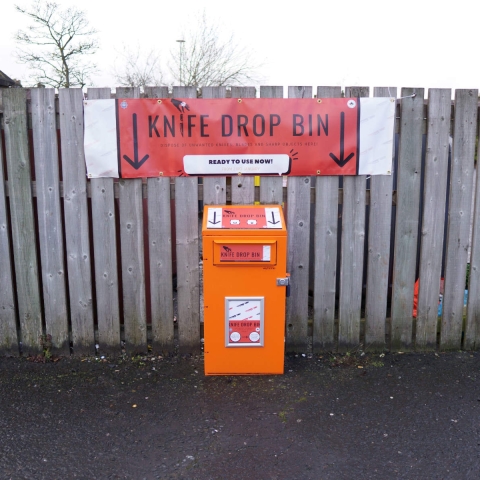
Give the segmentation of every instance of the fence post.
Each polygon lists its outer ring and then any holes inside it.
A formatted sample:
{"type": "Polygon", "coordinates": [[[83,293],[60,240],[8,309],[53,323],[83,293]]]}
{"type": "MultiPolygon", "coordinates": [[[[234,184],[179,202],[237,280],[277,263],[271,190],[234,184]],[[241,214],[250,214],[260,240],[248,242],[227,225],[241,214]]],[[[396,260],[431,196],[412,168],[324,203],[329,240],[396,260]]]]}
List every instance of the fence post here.
{"type": "Polygon", "coordinates": [[[424,113],[424,89],[403,88],[401,92],[400,127],[400,135],[398,159],[395,243],[392,302],[392,311],[391,346],[392,350],[404,350],[412,348],[413,319],[412,315],[417,251],[420,193],[422,144],[422,133],[424,113]]]}
{"type": "MultiPolygon", "coordinates": [[[[144,233],[143,222],[142,177],[132,179],[120,179],[119,186],[120,236],[123,303],[123,312],[125,343],[126,350],[130,353],[147,352],[146,298],[145,285],[144,233]]],[[[116,87],[116,98],[140,98],[140,88],[132,88],[116,87]]]]}
{"type": "MultiPolygon", "coordinates": [[[[338,176],[317,176],[315,180],[315,200],[314,253],[314,308],[313,331],[313,353],[336,350],[335,328],[335,305],[337,262],[339,182],[338,176]]],[[[317,99],[341,97],[341,87],[317,87],[317,99]]]]}
{"type": "MultiPolygon", "coordinates": [[[[291,276],[291,295],[287,300],[287,308],[286,349],[290,352],[306,352],[308,347],[308,302],[309,276],[310,209],[311,177],[289,177],[287,184],[287,209],[288,243],[287,270],[291,276]]],[[[295,86],[288,88],[288,98],[312,98],[312,87],[295,86]]]]}
{"type": "Polygon", "coordinates": [[[21,337],[23,353],[39,353],[42,348],[42,315],[38,266],[36,247],[37,241],[34,221],[30,163],[27,132],[27,113],[26,90],[18,88],[7,89],[3,92],[6,160],[8,176],[9,198],[16,285],[21,337]]]}
{"type": "MultiPolygon", "coordinates": [[[[147,178],[148,240],[148,250],[144,253],[148,254],[148,260],[150,279],[151,322],[152,334],[152,347],[154,351],[160,351],[166,353],[174,352],[174,319],[173,296],[172,265],[172,225],[171,218],[170,177],[147,178]]],[[[168,87],[145,87],[145,94],[147,98],[168,98],[168,87]]]]}
{"type": "Polygon", "coordinates": [[[38,216],[38,230],[41,258],[44,312],[46,328],[46,334],[51,336],[52,347],[60,353],[69,353],[69,342],[63,238],[63,224],[61,216],[59,174],[59,165],[57,139],[55,101],[55,89],[49,88],[36,88],[31,90],[32,104],[32,123],[38,216]]]}
{"type": "Polygon", "coordinates": [[[81,89],[59,89],[61,150],[64,198],[65,232],[67,255],[67,264],[73,349],[73,354],[94,354],[94,331],[92,285],[91,258],[89,235],[90,228],[88,218],[87,187],[84,147],[83,93],[81,89]]]}
{"type": "Polygon", "coordinates": [[[5,190],[5,182],[3,153],[2,136],[0,130],[0,284],[2,287],[0,289],[0,355],[18,355],[19,353],[16,320],[16,315],[15,300],[13,286],[11,248],[9,234],[9,217],[7,209],[5,190]]]}
{"type": "Polygon", "coordinates": [[[450,124],[451,108],[451,89],[430,89],[428,93],[428,108],[426,153],[424,169],[424,186],[419,274],[419,288],[416,325],[415,346],[423,350],[435,350],[437,343],[437,327],[439,294],[441,277],[445,213],[445,201],[447,189],[448,163],[450,124]]]}
{"type": "Polygon", "coordinates": [[[465,334],[464,347],[467,350],[480,349],[480,265],[479,261],[480,249],[480,180],[479,176],[480,169],[478,165],[478,149],[477,151],[477,161],[475,183],[475,203],[473,215],[473,228],[471,249],[470,268],[468,284],[468,297],[467,314],[465,334]]]}
{"type": "MultiPolygon", "coordinates": [[[[200,299],[199,248],[198,194],[198,177],[175,177],[175,208],[177,267],[178,328],[180,348],[180,353],[200,353],[200,299]]],[[[174,97],[185,99],[196,98],[196,87],[174,87],[173,92],[174,97]]]]}
{"type": "MultiPolygon", "coordinates": [[[[210,176],[208,177],[203,177],[203,205],[226,204],[226,176],[210,176]]],[[[226,98],[226,87],[202,87],[202,99],[226,98]]]]}
{"type": "MultiPolygon", "coordinates": [[[[91,188],[92,220],[96,297],[98,328],[98,344],[101,352],[116,354],[120,354],[120,323],[119,290],[117,263],[116,218],[114,199],[114,178],[92,178],[90,182],[91,188]]],[[[89,88],[87,92],[88,100],[101,99],[110,99],[110,88],[89,88]]]]}
{"type": "MultiPolygon", "coordinates": [[[[392,155],[392,175],[385,175],[372,176],[370,180],[370,193],[368,227],[368,240],[367,275],[367,282],[365,312],[365,350],[374,351],[384,351],[386,346],[386,327],[387,305],[389,274],[392,207],[393,169],[393,158],[395,154],[395,143],[393,140],[392,155]]],[[[374,92],[374,97],[396,97],[397,89],[393,87],[379,88],[375,87],[374,92]]],[[[395,125],[392,134],[394,135],[395,125]]]]}
{"type": "MultiPolygon", "coordinates": [[[[261,177],[260,190],[260,204],[283,204],[283,176],[277,175],[275,176],[267,176],[261,177]]],[[[276,87],[272,86],[260,86],[260,98],[283,98],[283,87],[279,86],[276,87]]]]}
{"type": "MultiPolygon", "coordinates": [[[[342,232],[340,271],[339,314],[339,330],[338,351],[345,352],[360,348],[360,329],[363,281],[363,272],[365,228],[366,180],[366,176],[343,176],[342,232]]],[[[366,87],[347,87],[345,93],[346,97],[368,97],[370,90],[366,87]]]]}
{"type": "Polygon", "coordinates": [[[445,267],[445,288],[443,306],[440,345],[444,349],[460,349],[462,340],[464,296],[470,229],[474,164],[477,128],[478,94],[478,89],[466,90],[456,90],[455,97],[455,113],[453,138],[449,208],[447,239],[447,249],[445,267]]]}
{"type": "MultiPolygon", "coordinates": [[[[245,176],[240,175],[231,177],[231,192],[232,204],[254,204],[255,193],[254,186],[254,176],[245,176]]],[[[245,99],[250,98],[255,98],[256,94],[255,87],[232,87],[231,94],[233,98],[245,99]]]]}

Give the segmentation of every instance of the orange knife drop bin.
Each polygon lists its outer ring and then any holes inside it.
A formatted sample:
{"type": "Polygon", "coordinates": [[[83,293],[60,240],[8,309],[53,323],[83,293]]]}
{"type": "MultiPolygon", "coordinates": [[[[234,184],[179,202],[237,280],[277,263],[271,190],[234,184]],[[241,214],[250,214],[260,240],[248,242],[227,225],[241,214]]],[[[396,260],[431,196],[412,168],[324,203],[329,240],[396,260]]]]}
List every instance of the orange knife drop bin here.
{"type": "Polygon", "coordinates": [[[205,375],[256,374],[282,374],[284,370],[285,300],[289,279],[286,270],[287,235],[282,208],[278,205],[244,206],[205,206],[202,233],[203,237],[204,331],[205,375]]]}

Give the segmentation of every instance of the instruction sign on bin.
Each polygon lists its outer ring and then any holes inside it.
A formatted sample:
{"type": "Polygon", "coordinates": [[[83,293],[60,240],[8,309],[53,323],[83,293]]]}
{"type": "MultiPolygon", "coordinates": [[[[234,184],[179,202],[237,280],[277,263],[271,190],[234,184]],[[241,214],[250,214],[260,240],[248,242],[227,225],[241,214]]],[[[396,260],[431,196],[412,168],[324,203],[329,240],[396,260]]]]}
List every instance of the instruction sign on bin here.
{"type": "Polygon", "coordinates": [[[257,206],[205,206],[202,232],[203,239],[204,293],[204,327],[205,375],[257,374],[281,374],[284,370],[285,309],[286,290],[290,284],[286,270],[287,233],[282,209],[280,205],[257,206]]]}

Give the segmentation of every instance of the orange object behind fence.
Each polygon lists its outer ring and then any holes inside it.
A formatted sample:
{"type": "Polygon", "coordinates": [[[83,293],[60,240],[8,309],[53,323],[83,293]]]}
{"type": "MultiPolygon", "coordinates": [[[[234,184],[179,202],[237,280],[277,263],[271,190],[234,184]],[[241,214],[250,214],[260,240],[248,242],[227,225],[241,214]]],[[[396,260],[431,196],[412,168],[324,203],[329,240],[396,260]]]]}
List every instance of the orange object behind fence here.
{"type": "Polygon", "coordinates": [[[282,374],[284,369],[285,309],[285,296],[289,281],[286,271],[287,234],[281,205],[236,206],[205,206],[203,221],[204,327],[205,375],[253,374],[282,374]]]}

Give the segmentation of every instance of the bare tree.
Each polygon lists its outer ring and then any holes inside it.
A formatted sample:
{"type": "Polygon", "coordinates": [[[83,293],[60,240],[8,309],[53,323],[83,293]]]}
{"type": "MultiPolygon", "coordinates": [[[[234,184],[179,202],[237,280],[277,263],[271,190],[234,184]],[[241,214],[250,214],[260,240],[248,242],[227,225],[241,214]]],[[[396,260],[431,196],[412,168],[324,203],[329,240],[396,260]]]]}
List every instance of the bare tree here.
{"type": "Polygon", "coordinates": [[[162,70],[160,64],[160,55],[153,49],[145,53],[141,52],[141,48],[139,45],[134,49],[125,48],[121,54],[121,58],[116,60],[114,68],[114,75],[119,86],[140,87],[143,92],[146,86],[158,86],[164,83],[162,70]]]}
{"type": "Polygon", "coordinates": [[[88,61],[85,57],[94,54],[98,47],[95,36],[96,31],[90,27],[83,11],[72,8],[61,10],[57,3],[40,0],[36,0],[28,9],[15,5],[17,11],[29,17],[32,23],[26,31],[18,31],[15,38],[18,44],[24,47],[18,47],[16,54],[19,61],[28,65],[33,72],[32,76],[36,82],[58,88],[62,87],[85,86],[91,74],[97,70],[96,65],[88,61]]]}
{"type": "Polygon", "coordinates": [[[204,11],[197,28],[189,31],[180,42],[178,51],[172,51],[173,62],[169,69],[177,84],[187,86],[208,86],[241,85],[254,80],[255,71],[260,66],[254,64],[252,53],[240,47],[232,36],[225,40],[221,39],[221,33],[217,25],[209,23],[204,11]]]}

